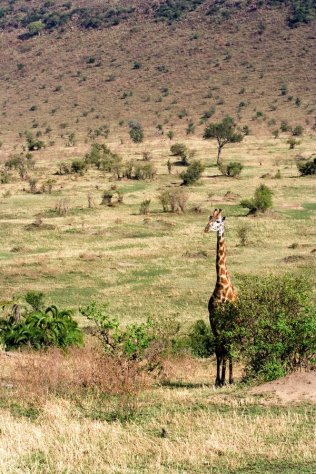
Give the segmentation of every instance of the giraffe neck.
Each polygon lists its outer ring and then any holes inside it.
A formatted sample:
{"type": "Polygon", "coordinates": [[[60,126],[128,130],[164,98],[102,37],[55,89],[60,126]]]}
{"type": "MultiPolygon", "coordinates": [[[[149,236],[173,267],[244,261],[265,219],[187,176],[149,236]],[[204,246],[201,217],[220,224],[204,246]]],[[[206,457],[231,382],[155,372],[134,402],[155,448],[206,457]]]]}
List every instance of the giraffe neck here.
{"type": "Polygon", "coordinates": [[[231,286],[230,278],[227,270],[226,259],[226,250],[224,238],[224,233],[218,232],[217,237],[217,243],[216,264],[216,268],[217,278],[216,287],[221,288],[219,287],[224,287],[231,286]]]}

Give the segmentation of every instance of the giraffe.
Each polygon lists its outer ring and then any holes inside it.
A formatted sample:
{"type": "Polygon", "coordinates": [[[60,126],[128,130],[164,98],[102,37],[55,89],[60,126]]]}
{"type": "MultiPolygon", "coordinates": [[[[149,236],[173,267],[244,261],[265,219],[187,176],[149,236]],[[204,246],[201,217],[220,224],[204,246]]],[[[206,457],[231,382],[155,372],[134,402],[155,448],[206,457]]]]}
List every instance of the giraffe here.
{"type": "MultiPolygon", "coordinates": [[[[224,238],[224,225],[225,217],[222,217],[222,209],[215,209],[208,222],[205,228],[205,233],[212,231],[217,232],[216,270],[217,278],[215,288],[208,304],[208,308],[211,328],[215,339],[215,349],[217,365],[217,369],[215,385],[218,386],[222,386],[225,384],[226,372],[226,363],[228,356],[227,348],[221,338],[219,323],[216,319],[214,313],[215,308],[227,301],[231,302],[235,301],[237,297],[237,293],[232,284],[226,266],[226,252],[224,238]]],[[[233,370],[232,359],[229,357],[229,383],[233,383],[233,370]]]]}

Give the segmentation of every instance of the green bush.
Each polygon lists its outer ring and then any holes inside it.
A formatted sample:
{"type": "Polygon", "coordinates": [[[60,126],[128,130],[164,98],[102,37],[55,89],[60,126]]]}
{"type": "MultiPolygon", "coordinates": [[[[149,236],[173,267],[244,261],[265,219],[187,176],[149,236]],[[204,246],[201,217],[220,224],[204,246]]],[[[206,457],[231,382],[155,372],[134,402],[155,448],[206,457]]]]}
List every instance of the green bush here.
{"type": "Polygon", "coordinates": [[[182,15],[186,14],[186,13],[194,10],[205,0],[166,0],[156,7],[155,15],[157,19],[162,20],[175,21],[180,19],[182,15]]]}
{"type": "Polygon", "coordinates": [[[292,131],[292,135],[295,136],[299,136],[303,135],[304,129],[301,125],[297,125],[297,127],[296,125],[292,131]]]}
{"type": "Polygon", "coordinates": [[[289,149],[294,149],[297,144],[298,146],[301,142],[292,137],[290,137],[287,141],[287,142],[289,145],[289,149]]]}
{"type": "Polygon", "coordinates": [[[83,342],[83,335],[76,322],[73,318],[70,311],[64,310],[59,312],[56,306],[52,306],[43,311],[39,310],[28,312],[22,316],[16,309],[17,305],[14,305],[15,310],[8,317],[0,316],[0,341],[6,350],[10,350],[25,346],[37,349],[44,348],[51,346],[64,348],[73,345],[81,345],[83,342]]]}
{"type": "Polygon", "coordinates": [[[106,172],[113,172],[120,163],[121,163],[122,159],[120,156],[112,152],[109,147],[104,144],[93,143],[91,146],[90,152],[85,155],[84,160],[86,164],[90,166],[94,166],[98,169],[102,169],[106,172]]]}
{"type": "Polygon", "coordinates": [[[222,174],[231,177],[237,177],[240,175],[243,168],[243,165],[239,162],[231,162],[227,165],[220,163],[219,168],[222,174]]]}
{"type": "Polygon", "coordinates": [[[214,354],[215,348],[215,342],[213,334],[209,323],[205,323],[204,320],[197,320],[192,326],[189,335],[189,346],[193,354],[198,357],[206,358],[214,354]]]}
{"type": "Polygon", "coordinates": [[[315,159],[302,163],[297,163],[297,166],[298,170],[302,176],[313,175],[315,175],[316,173],[316,158],[313,158],[315,159]]]}
{"type": "Polygon", "coordinates": [[[76,174],[84,175],[84,174],[86,170],[86,163],[85,161],[80,159],[75,159],[77,160],[73,160],[71,164],[71,171],[76,174]]]}
{"type": "Polygon", "coordinates": [[[246,376],[250,378],[255,377],[267,381],[285,375],[302,366],[307,366],[311,363],[315,363],[316,345],[316,324],[315,313],[316,309],[311,300],[311,289],[306,279],[299,276],[295,277],[287,275],[279,276],[270,275],[265,277],[244,277],[240,285],[239,296],[235,312],[234,345],[238,345],[245,362],[246,376]]]}
{"type": "Polygon", "coordinates": [[[258,212],[264,212],[272,207],[273,202],[272,201],[273,192],[265,185],[263,184],[256,188],[255,193],[253,198],[249,199],[242,200],[240,204],[241,206],[249,209],[250,213],[254,214],[258,212]]]}
{"type": "Polygon", "coordinates": [[[176,143],[170,147],[170,151],[173,156],[179,156],[184,164],[188,164],[188,161],[189,151],[185,144],[180,143],[176,143]]]}
{"type": "Polygon", "coordinates": [[[308,23],[316,18],[316,4],[315,0],[291,0],[290,4],[291,6],[291,11],[288,22],[290,27],[295,27],[299,26],[299,24],[303,23],[307,24],[308,23]]]}
{"type": "Polygon", "coordinates": [[[33,136],[31,132],[26,132],[25,134],[27,143],[27,147],[28,151],[33,151],[41,149],[45,147],[45,143],[42,141],[38,140],[35,138],[33,136]]]}
{"type": "Polygon", "coordinates": [[[135,121],[130,121],[129,124],[130,131],[129,132],[130,137],[134,143],[140,143],[143,141],[144,137],[144,135],[143,128],[139,122],[135,121]]]}
{"type": "Polygon", "coordinates": [[[44,295],[42,292],[34,291],[30,291],[26,293],[25,297],[25,301],[36,311],[41,310],[44,306],[44,295]]]}
{"type": "Polygon", "coordinates": [[[128,325],[124,328],[122,327],[117,319],[110,316],[108,310],[108,305],[104,304],[98,304],[92,301],[88,306],[80,308],[81,314],[86,317],[94,323],[96,328],[96,334],[102,341],[105,349],[109,352],[123,355],[130,359],[141,359],[144,354],[144,352],[149,346],[150,342],[155,338],[152,329],[152,323],[149,319],[146,323],[128,325]]]}
{"type": "Polygon", "coordinates": [[[205,166],[198,160],[194,161],[193,161],[186,171],[180,174],[181,177],[184,185],[189,185],[194,183],[198,181],[200,178],[202,174],[205,169],[205,166]]]}

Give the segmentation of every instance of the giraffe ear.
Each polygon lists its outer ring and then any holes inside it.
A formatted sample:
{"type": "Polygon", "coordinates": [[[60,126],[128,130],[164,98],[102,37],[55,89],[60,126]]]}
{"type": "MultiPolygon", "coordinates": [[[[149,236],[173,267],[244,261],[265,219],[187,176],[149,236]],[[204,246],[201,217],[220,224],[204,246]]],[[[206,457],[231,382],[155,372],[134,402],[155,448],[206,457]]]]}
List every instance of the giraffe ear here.
{"type": "Polygon", "coordinates": [[[222,217],[222,221],[225,221],[226,217],[224,217],[226,216],[222,217]]]}

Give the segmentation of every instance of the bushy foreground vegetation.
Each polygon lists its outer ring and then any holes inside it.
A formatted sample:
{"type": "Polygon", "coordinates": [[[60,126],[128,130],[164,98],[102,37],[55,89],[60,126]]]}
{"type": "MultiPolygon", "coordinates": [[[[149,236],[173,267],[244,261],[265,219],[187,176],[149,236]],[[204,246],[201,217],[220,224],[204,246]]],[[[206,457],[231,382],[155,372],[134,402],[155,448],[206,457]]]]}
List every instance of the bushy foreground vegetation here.
{"type": "MultiPolygon", "coordinates": [[[[299,367],[308,367],[315,363],[316,345],[316,331],[315,308],[311,301],[310,288],[307,282],[300,278],[287,275],[281,277],[271,276],[261,278],[245,277],[240,281],[239,300],[233,304],[226,304],[219,307],[215,316],[221,337],[231,356],[242,359],[245,369],[246,379],[272,380],[291,372],[299,367]]],[[[93,334],[100,339],[106,354],[115,356],[116,360],[142,361],[142,368],[150,371],[159,367],[166,356],[172,354],[183,354],[188,351],[199,357],[208,357],[214,354],[214,337],[208,324],[201,319],[189,327],[182,328],[178,320],[167,318],[148,319],[145,323],[123,326],[117,318],[111,317],[108,306],[93,303],[80,309],[80,313],[94,324],[93,334]]],[[[41,310],[40,298],[37,293],[28,293],[26,299],[33,306],[30,311],[17,304],[3,306],[0,322],[0,341],[7,350],[25,346],[32,347],[37,349],[51,346],[62,347],[83,344],[83,334],[69,311],[60,311],[54,306],[41,310]]]]}

